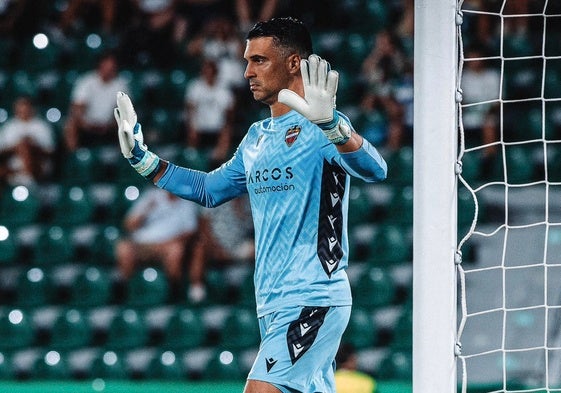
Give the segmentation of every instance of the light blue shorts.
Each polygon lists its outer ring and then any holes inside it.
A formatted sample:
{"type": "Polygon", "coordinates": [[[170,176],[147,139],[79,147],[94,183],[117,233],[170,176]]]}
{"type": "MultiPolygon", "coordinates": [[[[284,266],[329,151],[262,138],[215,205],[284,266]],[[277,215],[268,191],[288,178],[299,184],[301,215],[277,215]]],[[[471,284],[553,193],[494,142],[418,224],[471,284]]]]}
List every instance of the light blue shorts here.
{"type": "Polygon", "coordinates": [[[335,393],[334,372],[334,361],[341,339],[349,320],[351,310],[351,306],[325,307],[306,306],[293,308],[270,313],[260,318],[261,345],[255,361],[247,379],[264,381],[270,383],[285,393],[335,393]]]}

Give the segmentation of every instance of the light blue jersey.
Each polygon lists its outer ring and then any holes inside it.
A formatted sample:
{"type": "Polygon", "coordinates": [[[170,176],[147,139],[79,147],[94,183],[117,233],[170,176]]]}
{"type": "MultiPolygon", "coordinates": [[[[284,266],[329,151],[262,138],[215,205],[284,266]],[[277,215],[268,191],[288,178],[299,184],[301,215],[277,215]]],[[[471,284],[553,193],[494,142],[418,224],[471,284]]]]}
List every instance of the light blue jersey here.
{"type": "Polygon", "coordinates": [[[256,258],[254,275],[258,317],[282,308],[307,305],[322,306],[351,306],[350,286],[345,271],[348,261],[347,214],[350,174],[370,182],[382,180],[386,177],[386,164],[374,147],[365,140],[362,148],[355,152],[342,154],[326,138],[319,128],[297,112],[291,111],[285,115],[253,123],[231,160],[208,174],[170,165],[157,185],[184,198],[193,200],[209,207],[217,205],[244,193],[249,195],[255,229],[256,258]]]}

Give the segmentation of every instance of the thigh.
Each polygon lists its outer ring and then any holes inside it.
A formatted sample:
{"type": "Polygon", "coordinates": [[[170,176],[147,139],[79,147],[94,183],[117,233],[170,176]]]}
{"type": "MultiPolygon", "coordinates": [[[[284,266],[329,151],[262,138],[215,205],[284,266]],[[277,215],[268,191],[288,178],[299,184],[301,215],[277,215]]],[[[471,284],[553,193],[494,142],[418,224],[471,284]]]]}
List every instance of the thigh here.
{"type": "Polygon", "coordinates": [[[283,393],[300,392],[304,393],[323,392],[334,392],[333,368],[335,356],[350,315],[350,307],[297,307],[292,309],[272,313],[261,318],[260,323],[262,338],[261,345],[248,379],[267,382],[283,393]]]}

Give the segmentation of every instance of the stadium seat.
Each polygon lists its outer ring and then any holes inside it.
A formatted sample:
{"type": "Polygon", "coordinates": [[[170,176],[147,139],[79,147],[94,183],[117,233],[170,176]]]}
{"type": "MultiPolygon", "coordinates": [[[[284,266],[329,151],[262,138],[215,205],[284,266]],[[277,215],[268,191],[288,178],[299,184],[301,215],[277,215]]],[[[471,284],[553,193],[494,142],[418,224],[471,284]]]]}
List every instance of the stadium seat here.
{"type": "Polygon", "coordinates": [[[40,217],[41,209],[41,201],[37,189],[23,186],[7,187],[2,194],[2,202],[0,205],[0,224],[14,228],[20,226],[32,224],[36,223],[40,217]]]}
{"type": "Polygon", "coordinates": [[[365,271],[358,279],[354,286],[354,291],[355,304],[359,307],[369,309],[391,305],[396,295],[396,287],[392,277],[386,269],[376,267],[372,267],[365,271]]]}
{"type": "Polygon", "coordinates": [[[502,154],[498,154],[495,158],[493,171],[494,177],[500,181],[505,181],[511,184],[521,184],[531,182],[533,179],[535,169],[533,165],[529,160],[531,156],[531,151],[528,147],[516,146],[508,146],[505,151],[506,157],[506,179],[504,178],[503,169],[504,166],[502,158],[502,154]]]}
{"type": "Polygon", "coordinates": [[[59,226],[43,227],[33,248],[33,260],[36,264],[45,266],[70,262],[74,255],[74,247],[71,239],[70,230],[59,226]]]}
{"type": "Polygon", "coordinates": [[[16,304],[22,307],[28,307],[43,306],[51,302],[53,297],[53,287],[45,271],[38,267],[33,267],[26,271],[22,271],[18,279],[18,282],[16,294],[16,304]]]}
{"type": "Polygon", "coordinates": [[[180,142],[182,138],[181,133],[183,127],[182,126],[180,121],[181,111],[180,109],[173,109],[163,108],[159,107],[152,110],[149,118],[145,122],[143,126],[143,132],[145,136],[145,140],[149,140],[151,144],[166,144],[180,142]]]}
{"type": "Polygon", "coordinates": [[[0,264],[7,264],[12,263],[16,261],[19,253],[19,246],[16,240],[16,237],[13,231],[8,228],[4,226],[0,225],[0,264]]]}
{"type": "Polygon", "coordinates": [[[71,377],[71,373],[66,354],[64,354],[54,350],[50,350],[37,358],[34,366],[31,371],[31,376],[33,379],[54,380],[63,380],[71,377]]]}
{"type": "Polygon", "coordinates": [[[229,289],[229,285],[227,281],[227,272],[223,269],[209,268],[205,274],[205,282],[207,289],[207,293],[208,295],[206,301],[211,304],[224,304],[231,303],[231,298],[229,289]]]}
{"type": "Polygon", "coordinates": [[[0,341],[0,351],[5,351],[7,352],[27,348],[35,343],[35,332],[31,318],[26,311],[19,309],[5,309],[0,312],[0,337],[2,338],[0,341]]]}
{"type": "Polygon", "coordinates": [[[344,334],[342,341],[346,342],[352,345],[356,348],[366,348],[371,347],[377,344],[377,327],[372,316],[371,312],[361,308],[355,307],[352,310],[349,322],[344,334]]]}
{"type": "Polygon", "coordinates": [[[390,380],[411,381],[412,375],[412,356],[410,351],[398,351],[389,353],[382,361],[378,373],[381,379],[390,380]]]}
{"type": "Polygon", "coordinates": [[[144,269],[136,271],[132,277],[128,280],[126,288],[126,300],[127,304],[133,307],[144,307],[157,305],[165,303],[168,299],[169,293],[169,287],[167,278],[161,269],[157,268],[149,267],[144,269]]]}
{"type": "Polygon", "coordinates": [[[350,227],[356,225],[370,222],[373,216],[374,210],[374,205],[369,195],[365,186],[351,180],[351,185],[349,194],[348,222],[350,227]]]}
{"type": "Polygon", "coordinates": [[[205,341],[206,335],[206,331],[200,314],[195,310],[184,308],[178,308],[174,313],[169,320],[163,333],[163,338],[162,347],[166,349],[180,350],[181,349],[191,349],[202,345],[205,341]]]}
{"type": "Polygon", "coordinates": [[[69,152],[64,159],[62,166],[61,180],[66,184],[70,186],[80,185],[81,186],[85,186],[97,181],[103,180],[103,167],[100,162],[95,149],[85,148],[80,148],[73,152],[69,152]]]}
{"type": "Polygon", "coordinates": [[[393,336],[391,344],[391,348],[395,351],[406,351],[412,348],[413,333],[412,332],[413,316],[412,309],[411,305],[405,305],[402,310],[399,316],[393,329],[393,336]]]}
{"type": "Polygon", "coordinates": [[[108,304],[112,298],[112,283],[107,271],[95,266],[89,266],[79,274],[71,285],[70,292],[70,298],[69,302],[72,306],[79,307],[89,307],[102,306],[108,304]]]}
{"type": "Polygon", "coordinates": [[[462,158],[462,170],[461,175],[467,182],[473,186],[477,186],[477,182],[481,179],[483,169],[481,153],[477,151],[473,151],[464,154],[462,158]]]}
{"type": "Polygon", "coordinates": [[[210,381],[239,380],[243,378],[244,376],[241,371],[240,362],[237,354],[226,350],[217,349],[210,359],[203,372],[203,379],[210,381]]]}
{"type": "Polygon", "coordinates": [[[210,170],[208,156],[207,152],[199,149],[190,148],[186,148],[182,150],[177,158],[178,165],[186,167],[197,170],[206,171],[210,170]]]}
{"type": "Polygon", "coordinates": [[[90,371],[90,378],[100,378],[116,380],[117,379],[124,379],[128,378],[128,374],[125,363],[120,354],[114,351],[100,351],[94,359],[90,371]]]}
{"type": "Polygon", "coordinates": [[[7,354],[0,352],[0,381],[3,380],[9,380],[14,378],[14,372],[13,367],[10,356],[7,354]]]}
{"type": "Polygon", "coordinates": [[[387,219],[388,223],[398,225],[410,227],[413,222],[413,188],[410,184],[409,186],[399,187],[395,187],[393,191],[393,195],[388,207],[388,214],[387,219]]]}
{"type": "Polygon", "coordinates": [[[160,380],[180,380],[186,378],[186,370],[182,362],[180,355],[170,350],[166,350],[164,351],[158,351],[157,353],[150,362],[149,366],[146,371],[145,376],[146,378],[160,380]]]}
{"type": "Polygon", "coordinates": [[[68,309],[57,317],[51,332],[50,343],[51,347],[63,351],[75,349],[91,344],[92,332],[87,320],[81,311],[77,309],[68,309]]]}
{"type": "Polygon", "coordinates": [[[388,176],[386,182],[399,186],[412,185],[413,179],[413,149],[409,145],[401,148],[396,152],[392,153],[388,158],[388,167],[392,170],[388,172],[388,176]]]}
{"type": "Polygon", "coordinates": [[[47,44],[44,47],[35,45],[35,44],[30,37],[23,45],[21,49],[21,55],[18,69],[24,69],[31,72],[39,72],[49,70],[58,69],[61,54],[61,50],[52,40],[44,41],[43,44],[47,44]]]}
{"type": "Polygon", "coordinates": [[[370,265],[379,266],[388,265],[406,262],[410,261],[411,257],[411,247],[410,240],[407,238],[406,229],[402,227],[394,225],[384,225],[379,227],[374,237],[370,247],[369,256],[370,265]]]}
{"type": "Polygon", "coordinates": [[[260,335],[255,313],[245,308],[233,308],[229,315],[227,317],[221,332],[221,338],[220,343],[222,347],[235,350],[252,348],[258,346],[260,339],[260,335]]]}
{"type": "Polygon", "coordinates": [[[76,226],[90,223],[94,218],[96,207],[89,194],[86,189],[78,186],[73,186],[69,188],[64,189],[54,209],[53,222],[58,225],[65,226],[76,226]]]}
{"type": "Polygon", "coordinates": [[[148,329],[141,315],[136,310],[129,308],[125,308],[115,315],[109,327],[107,340],[105,344],[108,349],[118,351],[141,347],[147,343],[148,338],[148,329]]]}
{"type": "Polygon", "coordinates": [[[99,228],[94,240],[92,249],[89,251],[93,262],[97,264],[110,266],[114,264],[115,260],[115,245],[121,235],[117,226],[109,225],[99,228]]]}

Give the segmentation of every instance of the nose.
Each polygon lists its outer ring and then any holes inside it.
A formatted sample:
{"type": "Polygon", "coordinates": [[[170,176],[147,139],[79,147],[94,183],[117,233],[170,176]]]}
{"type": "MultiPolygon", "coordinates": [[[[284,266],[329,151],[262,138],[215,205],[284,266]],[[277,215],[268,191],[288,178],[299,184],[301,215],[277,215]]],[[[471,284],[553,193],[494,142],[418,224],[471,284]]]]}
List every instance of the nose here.
{"type": "Polygon", "coordinates": [[[251,67],[251,63],[248,63],[246,66],[244,73],[244,77],[245,79],[249,79],[255,76],[255,74],[253,70],[253,67],[251,67]]]}

